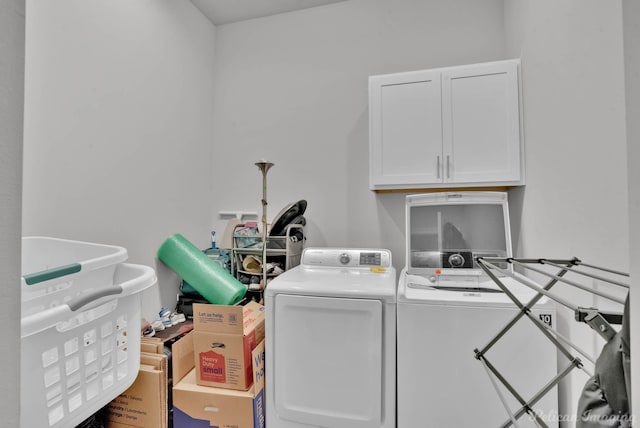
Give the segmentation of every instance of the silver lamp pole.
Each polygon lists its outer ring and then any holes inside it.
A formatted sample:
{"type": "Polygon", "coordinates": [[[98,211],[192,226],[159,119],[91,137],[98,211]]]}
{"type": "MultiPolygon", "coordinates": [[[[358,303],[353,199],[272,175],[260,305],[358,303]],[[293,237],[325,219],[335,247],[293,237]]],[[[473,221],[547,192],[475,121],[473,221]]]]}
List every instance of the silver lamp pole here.
{"type": "Polygon", "coordinates": [[[262,207],[263,211],[261,220],[263,237],[262,242],[263,247],[262,262],[262,289],[266,288],[267,280],[267,270],[266,266],[267,248],[267,172],[274,164],[268,161],[262,160],[254,164],[261,170],[263,178],[263,186],[262,207]]]}

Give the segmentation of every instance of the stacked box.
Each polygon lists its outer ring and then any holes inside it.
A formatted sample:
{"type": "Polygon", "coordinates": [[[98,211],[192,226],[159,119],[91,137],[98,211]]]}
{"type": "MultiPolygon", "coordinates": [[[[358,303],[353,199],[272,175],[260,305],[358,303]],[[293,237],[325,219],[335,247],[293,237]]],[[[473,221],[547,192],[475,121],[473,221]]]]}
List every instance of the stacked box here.
{"type": "Polygon", "coordinates": [[[244,306],[234,306],[203,304],[193,304],[194,334],[194,361],[196,384],[204,386],[208,386],[247,391],[253,383],[252,352],[259,343],[264,339],[265,332],[264,317],[264,307],[256,302],[250,302],[244,306]]]}
{"type": "Polygon", "coordinates": [[[133,385],[107,405],[104,412],[104,424],[106,428],[145,428],[149,427],[160,428],[168,428],[168,413],[167,409],[168,401],[168,358],[164,351],[164,345],[162,341],[156,338],[142,337],[141,342],[140,365],[138,375],[133,385]]]}
{"type": "Polygon", "coordinates": [[[173,428],[204,428],[208,427],[231,428],[265,428],[264,375],[264,339],[259,342],[252,351],[250,361],[252,384],[246,391],[233,389],[212,387],[199,385],[196,380],[197,368],[194,368],[195,359],[193,355],[195,349],[194,345],[195,331],[188,334],[173,345],[173,371],[174,379],[178,381],[173,386],[173,428]]]}

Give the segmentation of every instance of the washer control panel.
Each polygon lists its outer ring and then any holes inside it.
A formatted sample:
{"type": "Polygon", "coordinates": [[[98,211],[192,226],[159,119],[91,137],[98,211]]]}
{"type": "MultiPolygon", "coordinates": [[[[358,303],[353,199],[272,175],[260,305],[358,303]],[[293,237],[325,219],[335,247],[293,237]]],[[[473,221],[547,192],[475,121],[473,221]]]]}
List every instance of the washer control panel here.
{"type": "Polygon", "coordinates": [[[347,267],[361,268],[378,267],[387,268],[391,266],[391,254],[389,250],[379,249],[349,249],[327,248],[308,248],[303,251],[301,264],[308,266],[347,267]]]}

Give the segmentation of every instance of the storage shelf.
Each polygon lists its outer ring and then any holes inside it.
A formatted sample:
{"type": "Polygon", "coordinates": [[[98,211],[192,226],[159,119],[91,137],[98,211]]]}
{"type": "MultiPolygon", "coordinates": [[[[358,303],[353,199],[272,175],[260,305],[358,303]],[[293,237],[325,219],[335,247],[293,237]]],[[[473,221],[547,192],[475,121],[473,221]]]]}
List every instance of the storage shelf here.
{"type": "MultiPolygon", "coordinates": [[[[304,227],[299,224],[291,224],[286,227],[284,236],[267,236],[266,260],[261,261],[267,263],[280,263],[282,271],[286,271],[300,264],[305,238],[304,233],[304,227]],[[295,241],[291,238],[298,232],[302,232],[302,239],[295,241]]],[[[251,272],[243,269],[243,261],[248,256],[252,256],[262,258],[264,254],[263,243],[263,237],[256,235],[240,235],[236,232],[245,225],[238,225],[234,231],[233,236],[233,246],[232,250],[235,269],[234,274],[239,280],[243,276],[263,276],[262,271],[258,272],[251,272]],[[239,245],[241,242],[255,241],[250,245],[246,246],[239,245]]],[[[267,273],[267,278],[272,279],[278,276],[281,273],[267,273]]]]}

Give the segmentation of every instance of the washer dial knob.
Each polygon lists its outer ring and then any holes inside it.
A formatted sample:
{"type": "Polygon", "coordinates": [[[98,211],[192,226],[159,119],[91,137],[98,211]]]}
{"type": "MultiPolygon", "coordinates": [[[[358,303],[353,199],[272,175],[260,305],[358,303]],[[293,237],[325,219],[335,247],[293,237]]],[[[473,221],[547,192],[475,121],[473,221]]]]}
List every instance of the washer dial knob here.
{"type": "Polygon", "coordinates": [[[341,253],[339,257],[339,261],[344,265],[348,265],[351,260],[351,258],[349,254],[347,253],[341,253]]]}
{"type": "Polygon", "coordinates": [[[460,267],[464,266],[465,260],[465,258],[460,254],[452,254],[449,258],[448,260],[451,266],[454,267],[460,267]]]}

